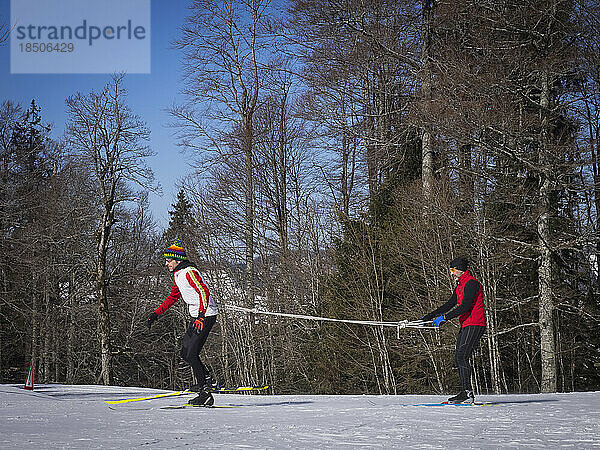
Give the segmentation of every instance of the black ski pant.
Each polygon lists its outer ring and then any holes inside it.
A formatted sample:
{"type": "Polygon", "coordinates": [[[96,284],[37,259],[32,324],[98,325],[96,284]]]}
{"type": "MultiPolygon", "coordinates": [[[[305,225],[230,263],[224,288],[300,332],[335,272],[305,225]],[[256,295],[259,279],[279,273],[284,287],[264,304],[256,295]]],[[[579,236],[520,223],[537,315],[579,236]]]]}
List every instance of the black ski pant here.
{"type": "Polygon", "coordinates": [[[180,354],[183,359],[192,367],[197,383],[204,384],[205,376],[209,373],[205,366],[199,358],[199,354],[206,341],[211,330],[216,321],[216,315],[214,316],[209,316],[204,318],[204,326],[200,333],[197,332],[195,327],[193,326],[195,319],[190,322],[183,338],[183,342],[180,354]]]}
{"type": "Polygon", "coordinates": [[[471,367],[469,363],[469,360],[474,350],[478,344],[485,331],[485,326],[466,326],[461,328],[457,337],[455,352],[455,362],[458,369],[462,390],[472,390],[471,383],[471,367]]]}

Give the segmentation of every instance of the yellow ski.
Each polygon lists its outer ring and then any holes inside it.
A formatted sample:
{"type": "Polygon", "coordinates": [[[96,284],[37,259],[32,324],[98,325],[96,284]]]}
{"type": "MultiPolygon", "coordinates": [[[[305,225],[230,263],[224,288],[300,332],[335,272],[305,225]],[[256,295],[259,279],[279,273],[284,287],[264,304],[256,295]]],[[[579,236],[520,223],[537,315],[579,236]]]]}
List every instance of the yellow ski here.
{"type": "Polygon", "coordinates": [[[187,390],[181,390],[183,391],[178,391],[167,393],[158,394],[153,396],[140,397],[136,398],[130,398],[115,400],[105,400],[105,403],[110,404],[119,404],[133,402],[149,400],[161,398],[168,397],[180,396],[190,394],[194,394],[194,392],[187,390]]]}
{"type": "MultiPolygon", "coordinates": [[[[188,390],[182,390],[173,392],[157,394],[152,396],[133,398],[129,398],[114,400],[105,400],[105,403],[112,405],[113,404],[122,404],[126,403],[150,400],[168,397],[172,397],[192,394],[196,394],[198,393],[188,390]]],[[[208,391],[211,393],[232,393],[256,391],[260,391],[268,389],[270,387],[266,385],[264,386],[243,386],[227,388],[219,388],[208,391]]]]}

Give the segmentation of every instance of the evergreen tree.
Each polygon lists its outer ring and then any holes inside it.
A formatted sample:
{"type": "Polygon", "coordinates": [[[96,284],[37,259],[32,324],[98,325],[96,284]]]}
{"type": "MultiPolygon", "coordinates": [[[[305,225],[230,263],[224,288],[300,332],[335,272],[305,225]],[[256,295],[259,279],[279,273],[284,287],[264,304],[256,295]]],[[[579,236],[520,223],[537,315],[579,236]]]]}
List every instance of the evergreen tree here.
{"type": "Polygon", "coordinates": [[[177,193],[177,201],[171,205],[172,209],[169,212],[170,218],[168,227],[164,234],[163,239],[166,245],[170,245],[174,238],[180,238],[185,245],[186,251],[192,260],[197,260],[197,244],[199,236],[197,228],[197,223],[194,215],[193,204],[187,198],[183,188],[177,193]]]}
{"type": "Polygon", "coordinates": [[[169,210],[170,219],[168,228],[165,233],[165,237],[169,242],[176,237],[182,238],[188,235],[194,228],[195,220],[193,214],[192,205],[188,200],[183,189],[182,189],[177,193],[177,202],[171,205],[173,209],[169,210]]]}

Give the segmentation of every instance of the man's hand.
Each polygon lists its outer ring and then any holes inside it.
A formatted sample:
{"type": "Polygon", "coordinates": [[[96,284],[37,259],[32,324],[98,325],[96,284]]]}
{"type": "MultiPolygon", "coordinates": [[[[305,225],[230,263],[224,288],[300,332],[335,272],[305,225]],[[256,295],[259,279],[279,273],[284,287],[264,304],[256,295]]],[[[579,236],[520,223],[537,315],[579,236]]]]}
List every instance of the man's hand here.
{"type": "Polygon", "coordinates": [[[146,322],[147,324],[148,329],[150,329],[154,321],[155,321],[158,319],[158,315],[154,312],[152,312],[148,317],[146,322]]]}
{"type": "Polygon", "coordinates": [[[440,325],[446,321],[445,316],[441,315],[443,316],[439,316],[433,320],[433,325],[435,328],[439,328],[440,325]]]}
{"type": "Polygon", "coordinates": [[[193,326],[195,329],[196,333],[200,334],[203,329],[204,325],[204,317],[199,317],[194,321],[193,326]]]}

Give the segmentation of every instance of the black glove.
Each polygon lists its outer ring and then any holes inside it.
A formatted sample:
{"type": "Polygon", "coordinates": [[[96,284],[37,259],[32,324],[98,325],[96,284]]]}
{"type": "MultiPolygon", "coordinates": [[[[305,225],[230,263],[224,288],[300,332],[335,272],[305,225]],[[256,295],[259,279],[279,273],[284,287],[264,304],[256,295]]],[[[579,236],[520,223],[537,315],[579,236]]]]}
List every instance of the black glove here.
{"type": "Polygon", "coordinates": [[[155,321],[158,319],[158,315],[154,312],[152,312],[148,317],[146,322],[147,324],[148,329],[150,329],[154,321],[155,321]]]}

